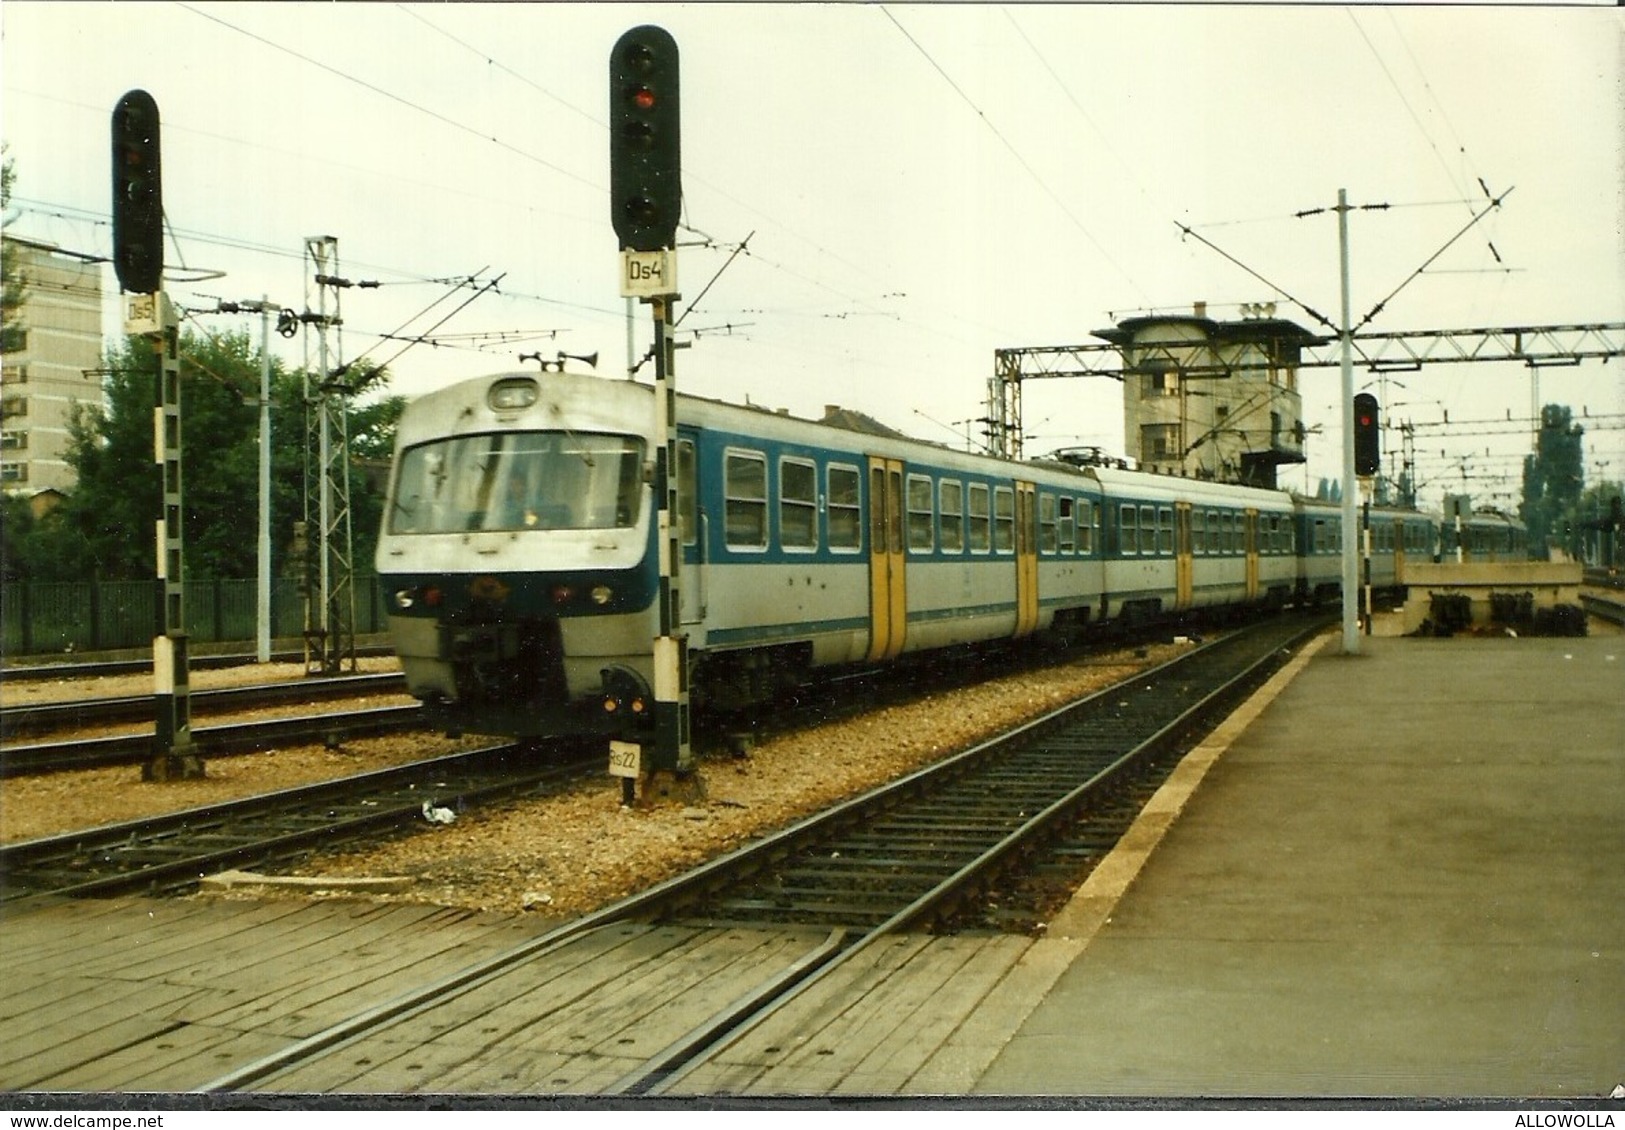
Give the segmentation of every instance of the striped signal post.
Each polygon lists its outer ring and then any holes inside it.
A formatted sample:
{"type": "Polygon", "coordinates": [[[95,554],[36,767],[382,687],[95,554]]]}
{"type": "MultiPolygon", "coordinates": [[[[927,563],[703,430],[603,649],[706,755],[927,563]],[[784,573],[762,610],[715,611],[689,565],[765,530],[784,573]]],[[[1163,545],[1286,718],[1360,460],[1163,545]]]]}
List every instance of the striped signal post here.
{"type": "Polygon", "coordinates": [[[672,310],[678,296],[674,294],[653,298],[656,366],[656,434],[662,445],[657,452],[654,488],[658,496],[658,531],[660,564],[659,601],[659,634],[654,641],[655,756],[652,770],[686,774],[692,771],[687,637],[681,630],[680,572],[681,568],[681,534],[677,503],[678,478],[676,468],[678,442],[672,310]]]}
{"type": "Polygon", "coordinates": [[[677,301],[675,234],[681,207],[679,73],[677,44],[662,27],[645,25],[627,31],[617,41],[610,55],[611,219],[622,250],[622,295],[649,303],[654,316],[656,458],[653,485],[658,507],[658,633],[653,642],[654,737],[651,757],[645,762],[641,745],[612,742],[610,770],[623,778],[623,800],[632,801],[638,776],[648,784],[656,773],[694,782],[690,726],[688,640],[681,630],[680,576],[682,539],[677,504],[677,453],[676,384],[673,310],[677,301]]]}
{"type": "Polygon", "coordinates": [[[111,127],[114,266],[125,300],[125,330],[150,342],[155,355],[154,448],[161,497],[155,523],[155,627],[152,649],[155,690],[155,741],[142,775],[151,781],[203,776],[203,764],[192,740],[189,705],[189,668],[184,614],[181,393],[177,315],[162,287],[163,230],[160,118],[156,101],[143,89],[127,92],[114,107],[111,127]]]}

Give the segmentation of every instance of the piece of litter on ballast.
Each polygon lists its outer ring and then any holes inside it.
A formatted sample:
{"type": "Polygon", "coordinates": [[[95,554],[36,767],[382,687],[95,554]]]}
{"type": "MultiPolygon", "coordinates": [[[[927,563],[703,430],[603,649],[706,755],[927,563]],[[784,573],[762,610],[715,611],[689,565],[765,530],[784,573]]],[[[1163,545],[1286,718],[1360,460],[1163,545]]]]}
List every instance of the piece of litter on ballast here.
{"type": "Polygon", "coordinates": [[[451,809],[441,806],[435,806],[432,801],[425,801],[422,807],[422,814],[430,823],[448,825],[454,822],[456,815],[451,809]]]}

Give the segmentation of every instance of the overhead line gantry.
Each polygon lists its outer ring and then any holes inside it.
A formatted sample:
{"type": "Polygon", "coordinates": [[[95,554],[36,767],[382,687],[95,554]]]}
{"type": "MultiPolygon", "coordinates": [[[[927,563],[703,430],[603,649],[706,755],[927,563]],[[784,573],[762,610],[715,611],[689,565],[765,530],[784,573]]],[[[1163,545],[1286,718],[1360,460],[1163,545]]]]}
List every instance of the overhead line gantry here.
{"type": "MultiPolygon", "coordinates": [[[[1026,380],[1101,377],[1122,381],[1130,375],[1174,371],[1187,378],[1224,378],[1258,366],[1257,347],[1268,326],[1257,323],[1247,341],[1225,342],[1204,336],[1181,340],[1152,340],[1123,344],[1104,342],[1075,345],[998,348],[988,394],[989,440],[993,452],[1009,458],[1022,458],[1022,387],[1026,380]],[[1124,357],[1132,352],[1135,362],[1126,365],[1124,357]]],[[[1607,360],[1625,354],[1625,322],[1357,333],[1352,335],[1357,365],[1377,373],[1417,371],[1425,364],[1451,363],[1520,362],[1533,369],[1577,365],[1588,359],[1607,360]]],[[[1291,322],[1279,323],[1298,351],[1297,368],[1335,367],[1341,364],[1339,340],[1334,336],[1309,337],[1291,322]]]]}

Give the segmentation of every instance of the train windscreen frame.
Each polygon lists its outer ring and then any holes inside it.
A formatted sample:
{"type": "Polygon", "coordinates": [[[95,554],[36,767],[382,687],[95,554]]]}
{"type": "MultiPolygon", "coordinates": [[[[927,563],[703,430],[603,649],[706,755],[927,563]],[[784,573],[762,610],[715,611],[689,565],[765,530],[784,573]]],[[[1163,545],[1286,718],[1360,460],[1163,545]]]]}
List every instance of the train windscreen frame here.
{"type": "Polygon", "coordinates": [[[433,440],[405,449],[398,462],[387,529],[393,535],[629,528],[637,524],[642,502],[644,442],[630,435],[568,431],[486,432],[433,440]]]}

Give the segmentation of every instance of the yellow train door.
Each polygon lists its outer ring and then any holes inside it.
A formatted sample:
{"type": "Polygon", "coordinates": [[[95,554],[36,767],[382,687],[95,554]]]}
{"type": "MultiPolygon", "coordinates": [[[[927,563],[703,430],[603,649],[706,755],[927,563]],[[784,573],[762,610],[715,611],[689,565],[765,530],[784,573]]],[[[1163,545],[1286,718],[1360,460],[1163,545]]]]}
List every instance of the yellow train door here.
{"type": "Polygon", "coordinates": [[[903,478],[902,461],[870,456],[869,461],[871,637],[868,659],[872,662],[893,658],[902,651],[906,629],[906,600],[903,525],[903,478]]]}
{"type": "Polygon", "coordinates": [[[1258,599],[1259,585],[1259,549],[1258,526],[1259,512],[1255,509],[1246,509],[1245,514],[1245,588],[1247,601],[1254,601],[1258,599]]]}
{"type": "Polygon", "coordinates": [[[1176,582],[1175,609],[1185,609],[1193,604],[1193,551],[1191,515],[1192,505],[1186,502],[1177,502],[1175,508],[1175,532],[1176,582]]]}
{"type": "Polygon", "coordinates": [[[1025,636],[1036,630],[1038,623],[1037,513],[1035,483],[1017,481],[1016,486],[1016,557],[1017,623],[1014,635],[1018,638],[1025,636]]]}

